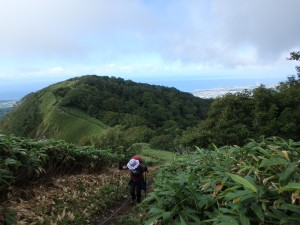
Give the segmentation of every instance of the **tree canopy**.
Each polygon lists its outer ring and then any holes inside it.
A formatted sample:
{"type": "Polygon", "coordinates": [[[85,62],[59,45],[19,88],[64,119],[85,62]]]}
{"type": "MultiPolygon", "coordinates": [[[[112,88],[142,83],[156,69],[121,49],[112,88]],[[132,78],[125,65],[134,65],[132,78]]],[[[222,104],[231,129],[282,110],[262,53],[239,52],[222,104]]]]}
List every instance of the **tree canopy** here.
{"type": "MultiPolygon", "coordinates": [[[[275,88],[266,88],[263,84],[252,91],[245,90],[244,92],[235,94],[228,94],[215,100],[212,104],[206,120],[200,122],[197,126],[187,129],[182,136],[177,139],[177,143],[186,146],[198,145],[199,146],[208,146],[211,142],[219,145],[234,144],[242,145],[247,138],[251,138],[258,139],[262,137],[279,136],[285,138],[290,138],[298,141],[300,137],[300,73],[300,67],[296,65],[297,77],[293,76],[288,77],[286,82],[282,82],[275,88]]],[[[292,52],[290,59],[300,61],[300,52],[292,52]]]]}

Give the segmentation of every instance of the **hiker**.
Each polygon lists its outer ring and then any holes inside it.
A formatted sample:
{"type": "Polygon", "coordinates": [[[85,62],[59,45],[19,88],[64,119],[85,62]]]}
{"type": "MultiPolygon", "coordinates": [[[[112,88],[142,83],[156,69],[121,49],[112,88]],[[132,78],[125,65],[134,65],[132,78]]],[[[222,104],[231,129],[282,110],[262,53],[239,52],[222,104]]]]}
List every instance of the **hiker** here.
{"type": "Polygon", "coordinates": [[[128,162],[126,167],[119,167],[119,169],[123,169],[128,168],[129,170],[130,176],[130,180],[128,184],[130,187],[130,192],[132,199],[132,205],[136,200],[138,204],[139,203],[141,202],[141,190],[144,190],[146,194],[146,183],[144,177],[144,173],[149,171],[148,170],[146,166],[142,164],[142,158],[138,156],[134,156],[128,162]]]}

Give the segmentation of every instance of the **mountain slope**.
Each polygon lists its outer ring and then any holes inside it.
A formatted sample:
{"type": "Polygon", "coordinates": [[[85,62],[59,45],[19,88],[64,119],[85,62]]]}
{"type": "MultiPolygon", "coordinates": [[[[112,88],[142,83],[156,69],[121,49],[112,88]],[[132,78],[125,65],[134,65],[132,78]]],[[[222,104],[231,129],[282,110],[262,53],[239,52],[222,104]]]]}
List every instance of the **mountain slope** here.
{"type": "Polygon", "coordinates": [[[0,129],[2,133],[35,138],[47,138],[62,139],[74,143],[78,143],[81,137],[85,136],[90,137],[98,135],[105,131],[108,127],[100,121],[87,115],[87,114],[76,109],[59,107],[59,99],[53,93],[57,88],[64,87],[69,87],[76,82],[65,81],[48,87],[38,92],[30,94],[24,97],[18,105],[14,108],[12,112],[7,115],[0,124],[0,129]]]}
{"type": "Polygon", "coordinates": [[[156,143],[165,142],[170,142],[187,127],[195,125],[200,121],[206,118],[209,107],[212,100],[206,100],[198,98],[189,93],[181,92],[174,88],[138,83],[128,80],[113,77],[90,75],[70,79],[56,84],[51,85],[35,93],[32,93],[24,97],[18,104],[0,123],[0,132],[7,134],[14,134],[21,136],[35,138],[48,138],[63,139],[73,143],[90,142],[104,135],[116,135],[116,129],[111,132],[107,132],[114,126],[121,125],[118,131],[130,133],[130,142],[141,141],[147,142],[153,139],[156,143]]]}

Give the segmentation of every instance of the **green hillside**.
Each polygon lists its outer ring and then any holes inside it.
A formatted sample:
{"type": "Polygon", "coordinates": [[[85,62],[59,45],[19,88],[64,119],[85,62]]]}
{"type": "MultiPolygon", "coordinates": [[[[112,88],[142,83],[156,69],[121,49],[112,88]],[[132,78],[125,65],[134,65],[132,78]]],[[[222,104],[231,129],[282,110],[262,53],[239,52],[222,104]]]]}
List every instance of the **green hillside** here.
{"type": "Polygon", "coordinates": [[[88,75],[70,79],[50,86],[24,97],[20,102],[0,123],[0,131],[5,134],[14,134],[18,136],[34,138],[53,138],[79,144],[92,144],[98,147],[110,148],[119,147],[106,140],[114,140],[126,148],[137,142],[150,142],[154,146],[173,149],[175,136],[181,135],[184,129],[193,125],[206,118],[211,101],[198,98],[189,93],[181,92],[178,89],[139,83],[114,77],[88,75]],[[165,146],[160,146],[162,142],[165,146]]]}
{"type": "MultiPolygon", "coordinates": [[[[45,138],[63,139],[70,142],[83,145],[93,145],[99,148],[106,148],[122,150],[130,148],[134,143],[149,143],[151,147],[173,151],[188,151],[193,150],[194,146],[210,147],[213,143],[219,145],[242,145],[250,138],[260,140],[264,137],[277,136],[288,139],[299,140],[300,128],[300,84],[299,80],[300,74],[299,66],[296,66],[297,76],[291,76],[275,88],[267,88],[263,85],[251,91],[246,90],[242,93],[228,94],[213,101],[198,98],[189,93],[182,92],[174,88],[138,83],[120,78],[103,76],[89,75],[70,79],[50,86],[24,97],[13,110],[0,121],[0,133],[40,139],[45,138]]],[[[299,61],[300,52],[292,52],[290,59],[299,61]]]]}
{"type": "Polygon", "coordinates": [[[15,134],[19,136],[35,138],[39,139],[50,138],[61,139],[73,143],[78,143],[81,137],[91,137],[99,135],[109,127],[107,126],[97,119],[90,117],[85,113],[77,109],[66,108],[59,106],[59,100],[53,93],[57,88],[70,86],[76,82],[65,81],[48,87],[38,92],[29,94],[22,99],[19,105],[14,108],[1,122],[0,127],[1,132],[7,134],[15,134]]]}

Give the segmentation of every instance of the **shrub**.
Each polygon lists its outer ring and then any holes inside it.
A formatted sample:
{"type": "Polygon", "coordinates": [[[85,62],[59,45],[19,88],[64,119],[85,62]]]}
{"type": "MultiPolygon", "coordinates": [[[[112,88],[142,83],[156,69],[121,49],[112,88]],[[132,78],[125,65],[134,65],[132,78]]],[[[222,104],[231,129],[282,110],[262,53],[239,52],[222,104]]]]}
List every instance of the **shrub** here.
{"type": "Polygon", "coordinates": [[[300,142],[272,137],[261,142],[251,140],[242,147],[236,146],[226,146],[219,148],[215,147],[213,151],[198,148],[196,152],[191,154],[180,157],[173,163],[163,167],[156,180],[154,192],[150,194],[146,200],[148,204],[149,218],[146,224],[159,220],[164,224],[260,224],[298,224],[300,216],[300,208],[299,204],[300,196],[300,171],[299,166],[300,142]]]}

